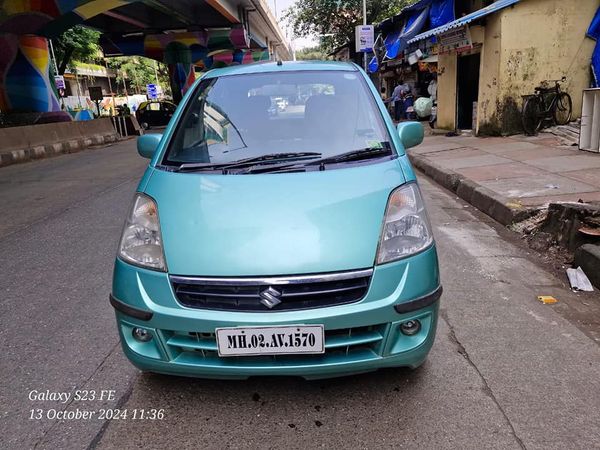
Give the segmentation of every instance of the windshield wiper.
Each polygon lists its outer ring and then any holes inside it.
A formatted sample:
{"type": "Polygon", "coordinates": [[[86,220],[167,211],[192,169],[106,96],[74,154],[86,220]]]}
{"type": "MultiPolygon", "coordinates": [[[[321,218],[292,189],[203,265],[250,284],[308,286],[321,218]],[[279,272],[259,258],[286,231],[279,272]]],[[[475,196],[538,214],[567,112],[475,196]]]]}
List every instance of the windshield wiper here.
{"type": "Polygon", "coordinates": [[[252,165],[234,173],[241,175],[249,174],[272,173],[295,172],[305,172],[306,164],[302,164],[302,162],[290,162],[288,163],[284,162],[279,164],[259,165],[252,165]]]}
{"type": "Polygon", "coordinates": [[[324,164],[345,162],[350,161],[355,161],[374,157],[391,155],[392,153],[390,145],[386,141],[383,146],[374,148],[372,147],[355,150],[348,152],[323,158],[306,163],[305,165],[318,165],[323,166],[324,164]]]}
{"type": "Polygon", "coordinates": [[[390,143],[384,142],[382,147],[375,148],[371,147],[352,151],[328,157],[310,161],[303,163],[303,161],[286,163],[274,164],[266,166],[258,165],[251,165],[236,174],[242,174],[273,173],[296,172],[304,172],[307,166],[320,165],[319,170],[325,170],[325,164],[368,159],[375,157],[386,156],[392,155],[390,143]]]}
{"type": "Polygon", "coordinates": [[[276,153],[263,155],[231,162],[214,164],[208,163],[186,163],[179,166],[175,171],[211,170],[223,170],[224,174],[229,169],[236,168],[263,163],[267,163],[306,158],[310,159],[321,156],[322,154],[318,152],[290,152],[288,153],[276,153]]]}

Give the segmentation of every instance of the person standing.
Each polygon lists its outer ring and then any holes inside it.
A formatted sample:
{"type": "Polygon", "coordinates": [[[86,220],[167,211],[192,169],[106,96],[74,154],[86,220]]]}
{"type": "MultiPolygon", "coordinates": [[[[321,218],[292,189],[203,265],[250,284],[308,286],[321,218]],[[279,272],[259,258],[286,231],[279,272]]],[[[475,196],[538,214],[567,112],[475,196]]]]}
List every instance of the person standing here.
{"type": "Polygon", "coordinates": [[[428,86],[428,93],[433,103],[437,102],[437,82],[436,78],[432,78],[428,86]]]}
{"type": "Polygon", "coordinates": [[[394,89],[392,95],[392,99],[394,102],[394,117],[396,121],[399,121],[406,118],[406,111],[404,105],[404,95],[411,90],[402,78],[394,89]]]}

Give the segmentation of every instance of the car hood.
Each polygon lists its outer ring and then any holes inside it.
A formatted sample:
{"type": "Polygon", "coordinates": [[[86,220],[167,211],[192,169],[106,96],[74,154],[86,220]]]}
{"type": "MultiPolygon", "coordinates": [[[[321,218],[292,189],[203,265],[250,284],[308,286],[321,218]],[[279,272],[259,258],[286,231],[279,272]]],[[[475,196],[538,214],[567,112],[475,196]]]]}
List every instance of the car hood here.
{"type": "Polygon", "coordinates": [[[170,274],[197,276],[257,276],[307,274],[373,267],[385,209],[390,192],[405,181],[398,159],[384,162],[341,169],[298,173],[239,175],[220,175],[201,173],[178,173],[155,170],[144,191],[157,201],[166,261],[170,274]]]}

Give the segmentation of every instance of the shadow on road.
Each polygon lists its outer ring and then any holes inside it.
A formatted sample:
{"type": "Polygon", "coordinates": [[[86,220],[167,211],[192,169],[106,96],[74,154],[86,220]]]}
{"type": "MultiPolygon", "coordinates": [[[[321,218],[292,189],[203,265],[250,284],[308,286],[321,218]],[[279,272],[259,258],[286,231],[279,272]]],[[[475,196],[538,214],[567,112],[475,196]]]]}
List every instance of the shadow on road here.
{"type": "Polygon", "coordinates": [[[341,394],[355,394],[362,391],[364,387],[376,384],[381,387],[388,386],[392,391],[401,392],[405,386],[418,382],[425,370],[427,363],[414,370],[407,368],[387,368],[376,371],[355,375],[315,380],[306,380],[300,377],[286,376],[259,376],[251,377],[245,380],[226,380],[206,379],[172,376],[146,372],[140,375],[139,383],[145,385],[149,391],[159,391],[165,394],[174,395],[185,393],[221,393],[225,390],[232,393],[238,393],[240,397],[249,396],[255,401],[261,401],[260,392],[268,392],[284,396],[288,395],[298,401],[297,394],[300,390],[306,398],[320,393],[325,390],[331,390],[341,394]]]}

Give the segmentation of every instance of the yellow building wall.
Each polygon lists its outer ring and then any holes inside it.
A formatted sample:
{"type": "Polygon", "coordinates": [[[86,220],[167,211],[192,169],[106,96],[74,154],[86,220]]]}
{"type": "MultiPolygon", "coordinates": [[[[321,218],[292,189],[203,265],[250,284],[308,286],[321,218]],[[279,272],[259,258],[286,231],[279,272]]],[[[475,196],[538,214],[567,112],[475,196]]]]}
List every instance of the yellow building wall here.
{"type": "Polygon", "coordinates": [[[540,81],[547,79],[559,79],[565,75],[568,81],[562,86],[572,97],[574,118],[579,117],[581,112],[582,90],[590,84],[590,62],[595,42],[584,35],[600,4],[600,0],[523,0],[513,7],[506,8],[487,19],[484,47],[485,63],[482,59],[478,121],[478,132],[486,134],[507,134],[521,132],[520,110],[522,105],[522,95],[531,94],[540,81]],[[496,65],[496,55],[500,56],[498,77],[494,81],[495,69],[488,73],[488,64],[496,65]]]}
{"type": "Polygon", "coordinates": [[[483,31],[482,41],[484,42],[481,53],[480,74],[479,83],[477,121],[477,134],[495,134],[495,130],[488,130],[490,123],[494,129],[499,128],[498,118],[495,113],[498,108],[498,104],[501,63],[501,30],[502,16],[497,14],[489,17],[483,31]]]}
{"type": "MultiPolygon", "coordinates": [[[[518,4],[487,16],[484,26],[471,26],[473,44],[482,43],[477,120],[477,133],[487,135],[521,133],[522,129],[520,113],[522,105],[522,96],[533,93],[536,86],[544,79],[559,79],[566,75],[567,81],[562,87],[571,95],[573,102],[573,118],[579,117],[581,112],[582,90],[590,85],[590,60],[596,43],[584,35],[600,4],[600,0],[522,0],[518,4]]],[[[456,110],[457,54],[439,55],[438,72],[438,127],[446,129],[456,129],[456,110]]]]}
{"type": "MultiPolygon", "coordinates": [[[[459,56],[455,53],[439,55],[438,68],[438,108],[437,127],[443,129],[454,130],[456,127],[457,65],[459,56]]],[[[473,51],[462,53],[465,55],[473,53],[482,52],[481,47],[485,38],[485,28],[481,26],[474,26],[470,28],[471,39],[475,47],[473,51]]]]}
{"type": "Polygon", "coordinates": [[[455,53],[439,55],[438,64],[438,84],[437,93],[438,97],[437,102],[438,106],[437,117],[437,127],[443,129],[454,130],[456,117],[456,93],[457,57],[455,53]]]}

